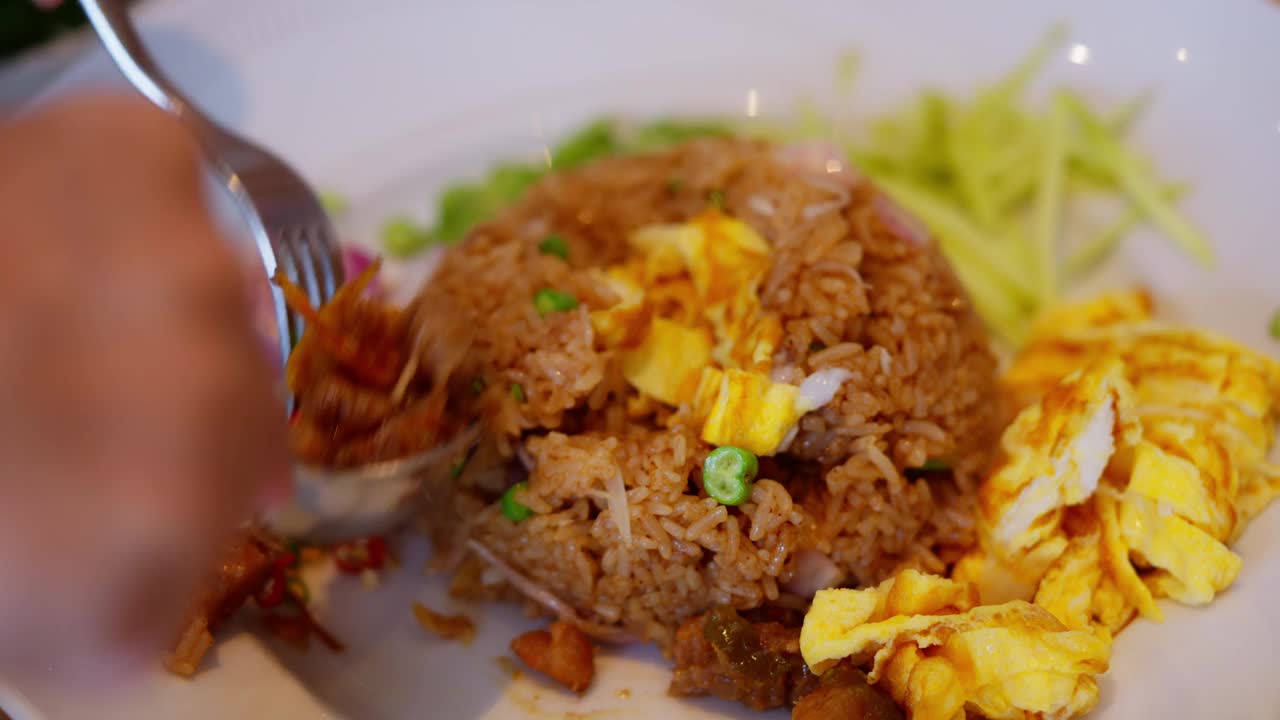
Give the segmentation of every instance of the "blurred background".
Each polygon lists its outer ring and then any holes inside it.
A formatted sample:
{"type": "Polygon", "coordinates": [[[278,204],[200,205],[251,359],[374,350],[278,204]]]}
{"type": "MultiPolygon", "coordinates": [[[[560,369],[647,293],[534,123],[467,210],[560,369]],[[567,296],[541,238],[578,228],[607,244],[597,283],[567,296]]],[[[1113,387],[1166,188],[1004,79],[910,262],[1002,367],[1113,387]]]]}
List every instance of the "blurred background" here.
{"type": "MultiPolygon", "coordinates": [[[[0,117],[10,113],[32,98],[97,42],[86,24],[84,13],[76,0],[0,0],[0,117]]],[[[166,0],[125,0],[131,5],[162,3],[166,0]]]]}
{"type": "Polygon", "coordinates": [[[0,0],[0,115],[6,114],[36,93],[80,54],[91,39],[87,30],[83,13],[77,2],[62,2],[53,7],[28,0],[0,0]]]}

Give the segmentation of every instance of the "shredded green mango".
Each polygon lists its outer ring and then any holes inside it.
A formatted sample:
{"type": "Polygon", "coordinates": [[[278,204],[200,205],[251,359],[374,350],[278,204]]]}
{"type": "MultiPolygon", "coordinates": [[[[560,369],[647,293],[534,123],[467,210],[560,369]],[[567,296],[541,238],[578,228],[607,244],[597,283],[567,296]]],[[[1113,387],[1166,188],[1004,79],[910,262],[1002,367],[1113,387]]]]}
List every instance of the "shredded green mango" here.
{"type": "MultiPolygon", "coordinates": [[[[1069,91],[1058,91],[1047,110],[1036,110],[1022,100],[1028,88],[1067,39],[1066,28],[1058,26],[1008,74],[969,97],[953,97],[927,90],[899,110],[872,120],[867,141],[851,145],[848,155],[857,167],[928,226],[969,291],[976,308],[997,336],[1015,344],[1036,314],[1059,297],[1064,283],[1076,280],[1110,256],[1126,235],[1145,221],[1154,224],[1182,250],[1206,267],[1214,261],[1208,240],[1173,206],[1186,189],[1158,179],[1151,163],[1125,146],[1121,138],[1136,122],[1152,99],[1145,93],[1107,114],[1096,114],[1082,98],[1069,91]],[[1069,227],[1067,208],[1086,191],[1119,200],[1120,217],[1100,232],[1074,247],[1066,247],[1069,227]]],[[[813,127],[817,122],[802,109],[799,128],[813,127]]]]}

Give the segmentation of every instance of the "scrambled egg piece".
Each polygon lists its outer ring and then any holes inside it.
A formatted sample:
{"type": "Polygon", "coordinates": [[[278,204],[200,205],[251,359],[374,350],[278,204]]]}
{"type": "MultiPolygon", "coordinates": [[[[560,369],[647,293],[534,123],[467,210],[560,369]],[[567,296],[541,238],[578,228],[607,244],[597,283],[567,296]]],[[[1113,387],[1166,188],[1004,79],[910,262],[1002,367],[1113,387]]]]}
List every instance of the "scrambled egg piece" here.
{"type": "Polygon", "coordinates": [[[1136,615],[1161,620],[1157,597],[1201,606],[1235,582],[1241,559],[1227,548],[1246,522],[1280,492],[1280,472],[1264,461],[1273,439],[1276,409],[1280,402],[1280,363],[1229,341],[1200,331],[1163,327],[1150,321],[1150,301],[1139,293],[1113,295],[1049,313],[1036,325],[1029,345],[1014,362],[1005,380],[1014,397],[1027,404],[1002,438],[1003,453],[980,490],[980,547],[956,565],[955,578],[978,583],[984,601],[1013,597],[1032,599],[1072,629],[1091,629],[1100,637],[1110,637],[1136,615]]]}
{"type": "Polygon", "coordinates": [[[718,446],[731,445],[746,449],[758,455],[768,455],[785,446],[792,430],[806,410],[797,386],[773,382],[761,375],[734,369],[719,373],[720,384],[708,411],[701,436],[704,441],[718,446]]]}
{"type": "Polygon", "coordinates": [[[617,351],[623,376],[647,401],[633,404],[641,412],[651,400],[686,409],[696,422],[704,423],[701,435],[708,443],[737,445],[760,455],[771,455],[784,448],[795,433],[800,416],[821,406],[795,386],[771,381],[772,359],[784,333],[778,316],[763,309],[757,291],[772,263],[769,243],[747,225],[712,209],[685,223],[641,228],[628,239],[638,256],[598,274],[599,283],[620,299],[614,305],[589,313],[594,331],[605,347],[617,351]]]}
{"type": "Polygon", "coordinates": [[[1049,337],[1069,331],[1103,327],[1126,323],[1148,321],[1153,309],[1153,300],[1149,293],[1141,288],[1104,294],[1084,302],[1054,306],[1041,314],[1032,325],[1029,334],[1033,341],[1037,338],[1049,337]]]}
{"type": "Polygon", "coordinates": [[[1222,543],[1181,517],[1139,495],[1127,494],[1121,502],[1119,520],[1121,536],[1131,551],[1143,564],[1160,569],[1146,580],[1155,593],[1191,605],[1209,604],[1217,593],[1233,583],[1241,567],[1241,559],[1222,543]]]}
{"type": "Polygon", "coordinates": [[[873,589],[819,591],[804,622],[800,643],[805,662],[819,674],[841,659],[848,658],[856,665],[871,664],[868,680],[885,685],[889,693],[916,720],[952,720],[969,716],[1016,720],[1048,717],[1073,719],[1089,711],[1099,700],[1095,676],[1108,670],[1110,643],[1088,631],[1070,630],[1044,609],[1019,600],[1000,605],[976,606],[975,589],[970,585],[906,569],[873,589]]]}
{"type": "Polygon", "coordinates": [[[594,332],[608,347],[633,347],[641,341],[648,326],[649,312],[645,302],[645,291],[624,265],[597,273],[596,280],[616,295],[620,300],[607,309],[591,311],[589,315],[594,332]]]}
{"type": "MultiPolygon", "coordinates": [[[[1070,543],[1061,525],[1066,507],[1080,505],[1095,493],[1115,447],[1132,444],[1141,433],[1133,416],[1133,397],[1118,360],[1108,360],[1075,372],[1035,404],[1022,411],[1001,437],[1001,454],[979,493],[979,521],[985,550],[1005,566],[1016,582],[1013,590],[1035,586],[1070,543]]],[[[984,587],[984,600],[1009,599],[1009,590],[984,587]]]]}
{"type": "Polygon", "coordinates": [[[665,403],[677,405],[692,402],[704,369],[711,359],[711,336],[704,328],[683,326],[663,318],[653,317],[647,334],[639,347],[621,354],[621,369],[626,380],[642,392],[665,403]]]}
{"type": "Polygon", "coordinates": [[[1072,537],[1063,553],[1059,555],[1041,579],[1035,593],[1034,603],[1048,610],[1067,627],[1074,630],[1089,629],[1093,618],[1096,588],[1101,584],[1103,572],[1098,559],[1102,534],[1099,530],[1072,537]]]}

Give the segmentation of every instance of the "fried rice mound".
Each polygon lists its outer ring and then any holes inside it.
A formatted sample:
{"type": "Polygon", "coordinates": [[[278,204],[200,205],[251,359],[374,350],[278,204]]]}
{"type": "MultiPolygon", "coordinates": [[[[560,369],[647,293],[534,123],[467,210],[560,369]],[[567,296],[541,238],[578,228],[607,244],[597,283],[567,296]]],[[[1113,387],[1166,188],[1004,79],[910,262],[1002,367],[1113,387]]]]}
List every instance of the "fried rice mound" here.
{"type": "MultiPolygon", "coordinates": [[[[987,460],[997,419],[995,364],[984,329],[943,257],[869,182],[846,179],[843,190],[799,167],[773,145],[746,139],[697,140],[662,153],[612,158],[543,179],[513,207],[451,248],[411,309],[429,334],[435,322],[468,329],[470,345],[450,379],[451,410],[483,420],[487,436],[443,500],[432,504],[440,548],[465,536],[589,622],[668,646],[679,623],[712,607],[802,607],[814,586],[875,584],[905,565],[939,573],[973,542],[972,502],[976,477],[987,460]],[[773,359],[773,378],[794,384],[821,368],[845,368],[853,374],[830,404],[803,417],[788,451],[762,460],[751,499],[737,507],[724,506],[701,491],[700,467],[710,447],[677,411],[643,399],[622,377],[616,357],[594,335],[588,313],[617,301],[590,270],[621,262],[629,256],[628,234],[645,226],[686,221],[706,209],[711,196],[726,214],[749,224],[772,246],[772,266],[759,290],[763,307],[780,317],[785,334],[773,359]],[[578,308],[541,317],[529,299],[548,286],[575,294],[578,308]],[[503,516],[497,499],[508,486],[524,479],[530,484],[520,497],[534,514],[518,524],[503,516]],[[631,539],[625,542],[609,507],[608,488],[620,476],[625,487],[631,539]],[[568,260],[538,252],[539,242],[552,231],[568,242],[568,260]]],[[[483,599],[513,594],[505,579],[473,554],[454,577],[454,593],[483,599]]]]}

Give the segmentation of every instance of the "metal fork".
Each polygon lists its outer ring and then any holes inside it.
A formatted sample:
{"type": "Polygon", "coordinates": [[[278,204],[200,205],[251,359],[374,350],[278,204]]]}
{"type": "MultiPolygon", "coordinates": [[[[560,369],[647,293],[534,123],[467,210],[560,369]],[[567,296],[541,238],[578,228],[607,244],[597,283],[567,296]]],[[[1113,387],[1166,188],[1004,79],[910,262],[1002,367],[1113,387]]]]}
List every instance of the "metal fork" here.
{"type": "MultiPolygon", "coordinates": [[[[164,74],[145,47],[122,0],[80,0],[86,16],[116,65],[133,86],[153,103],[181,119],[192,130],[247,221],[268,278],[279,270],[305,292],[316,308],[330,299],[345,278],[339,245],[329,217],[314,190],[279,157],[221,127],[198,109],[164,74]]],[[[280,288],[272,285],[282,360],[287,359],[293,342],[300,337],[305,325],[303,318],[288,309],[280,288]]]]}
{"type": "MultiPolygon", "coordinates": [[[[177,116],[191,128],[238,205],[251,230],[268,277],[278,270],[304,290],[316,308],[331,298],[344,280],[342,258],[331,221],[314,191],[293,169],[273,154],[226,130],[207,117],[162,73],[141,40],[122,0],[80,0],[89,20],[114,62],[134,87],[155,104],[177,116]]],[[[474,427],[439,447],[407,457],[344,470],[295,466],[294,501],[263,518],[267,525],[287,536],[304,536],[328,542],[389,531],[410,517],[431,474],[447,468],[476,437],[474,427]]],[[[304,319],[288,309],[281,290],[272,284],[282,358],[287,358],[294,340],[302,336],[304,319]]]]}

